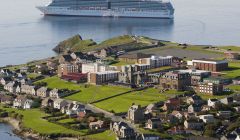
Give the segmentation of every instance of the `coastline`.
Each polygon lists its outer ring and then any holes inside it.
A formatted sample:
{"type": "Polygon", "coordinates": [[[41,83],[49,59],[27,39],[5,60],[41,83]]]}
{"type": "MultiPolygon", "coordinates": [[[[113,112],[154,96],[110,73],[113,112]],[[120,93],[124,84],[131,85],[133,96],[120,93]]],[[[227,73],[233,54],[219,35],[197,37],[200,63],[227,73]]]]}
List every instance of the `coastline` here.
{"type": "MultiPolygon", "coordinates": [[[[9,117],[5,117],[7,118],[0,118],[0,123],[6,123],[12,126],[12,130],[13,134],[14,134],[20,138],[23,139],[32,140],[36,140],[47,139],[49,138],[41,138],[38,134],[30,132],[25,132],[21,129],[20,124],[21,122],[19,120],[9,117]]],[[[78,138],[72,137],[59,137],[58,140],[78,140],[78,138]]]]}
{"type": "Polygon", "coordinates": [[[19,137],[23,139],[37,140],[41,139],[40,136],[34,133],[27,132],[23,132],[23,131],[20,126],[20,122],[21,123],[19,120],[9,117],[5,117],[7,118],[0,118],[0,120],[4,123],[6,123],[12,126],[12,132],[19,137]]]}

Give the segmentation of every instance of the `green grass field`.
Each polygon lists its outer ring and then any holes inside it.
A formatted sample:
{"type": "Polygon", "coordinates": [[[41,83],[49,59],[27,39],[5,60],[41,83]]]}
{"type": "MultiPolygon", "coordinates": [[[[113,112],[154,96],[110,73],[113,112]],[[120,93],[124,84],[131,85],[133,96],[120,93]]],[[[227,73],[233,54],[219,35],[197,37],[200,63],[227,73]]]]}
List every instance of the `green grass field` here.
{"type": "Polygon", "coordinates": [[[116,140],[116,136],[112,131],[108,130],[104,131],[104,132],[91,135],[87,136],[88,139],[93,140],[116,140]]]}
{"type": "Polygon", "coordinates": [[[81,91],[77,93],[67,97],[64,97],[67,99],[81,102],[86,103],[101,99],[114,95],[124,92],[131,90],[128,88],[116,86],[110,86],[104,85],[106,86],[100,86],[90,85],[86,88],[83,84],[77,84],[65,81],[55,76],[54,77],[50,77],[37,82],[45,82],[47,83],[49,88],[57,88],[62,89],[64,88],[72,90],[81,90],[81,91]]]}
{"type": "Polygon", "coordinates": [[[240,85],[231,85],[227,86],[229,89],[237,91],[240,91],[240,85]]]}
{"type": "Polygon", "coordinates": [[[154,73],[166,70],[170,70],[174,68],[170,66],[164,66],[162,67],[156,68],[147,70],[148,73],[154,73]]]}
{"type": "MultiPolygon", "coordinates": [[[[29,128],[39,133],[46,134],[58,133],[67,134],[82,135],[86,135],[87,133],[87,129],[84,129],[80,131],[77,131],[66,128],[60,125],[49,122],[46,120],[41,118],[48,115],[38,109],[24,110],[20,110],[12,108],[3,108],[1,105],[0,108],[10,112],[10,111],[14,111],[18,113],[23,115],[23,126],[27,128],[29,128]]],[[[96,134],[84,136],[89,139],[100,140],[114,140],[115,138],[115,134],[111,133],[111,131],[107,130],[107,131],[96,134]]],[[[73,121],[73,119],[65,119],[61,121],[61,123],[65,123],[73,121]]]]}
{"type": "MultiPolygon", "coordinates": [[[[198,94],[202,99],[206,100],[211,99],[221,99],[226,97],[228,95],[224,94],[226,95],[211,95],[200,93],[198,94]]],[[[229,95],[230,95],[230,94],[229,93],[229,95]]]]}
{"type": "Polygon", "coordinates": [[[155,102],[167,100],[167,99],[176,95],[177,94],[182,94],[183,92],[172,91],[168,91],[165,93],[159,93],[159,90],[152,88],[151,88],[141,91],[134,92],[123,95],[106,100],[96,103],[94,105],[102,109],[109,111],[114,111],[115,113],[126,112],[130,106],[134,103],[142,106],[146,106],[150,104],[155,102]]]}
{"type": "Polygon", "coordinates": [[[117,61],[118,62],[111,65],[114,66],[120,66],[127,65],[136,64],[132,62],[131,62],[117,61]]]}
{"type": "Polygon", "coordinates": [[[40,76],[40,74],[34,73],[30,73],[26,75],[28,76],[27,77],[31,79],[35,79],[36,77],[40,76]]]}
{"type": "Polygon", "coordinates": [[[240,77],[240,62],[230,62],[229,65],[229,70],[223,71],[221,72],[225,74],[226,75],[222,75],[225,77],[228,78],[236,78],[240,77]]]}
{"type": "Polygon", "coordinates": [[[18,113],[23,115],[24,116],[22,122],[23,120],[23,126],[27,128],[29,128],[39,133],[46,134],[57,133],[70,134],[74,134],[81,135],[85,134],[87,130],[77,131],[66,128],[60,125],[55,124],[47,121],[47,120],[41,118],[48,115],[38,109],[24,110],[20,110],[12,108],[4,108],[5,110],[10,111],[14,111],[18,113]]]}

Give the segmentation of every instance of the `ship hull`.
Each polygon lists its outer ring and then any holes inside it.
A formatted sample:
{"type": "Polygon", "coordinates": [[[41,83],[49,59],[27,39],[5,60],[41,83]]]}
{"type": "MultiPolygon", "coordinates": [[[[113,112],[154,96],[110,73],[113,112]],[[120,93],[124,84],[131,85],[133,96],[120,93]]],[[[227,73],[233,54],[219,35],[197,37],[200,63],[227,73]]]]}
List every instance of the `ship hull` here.
{"type": "Polygon", "coordinates": [[[87,10],[77,9],[77,10],[65,8],[66,7],[56,7],[42,6],[37,8],[46,15],[66,16],[78,16],[97,17],[124,17],[149,18],[166,18],[171,19],[174,17],[169,10],[150,11],[133,11],[115,10],[87,10]]]}

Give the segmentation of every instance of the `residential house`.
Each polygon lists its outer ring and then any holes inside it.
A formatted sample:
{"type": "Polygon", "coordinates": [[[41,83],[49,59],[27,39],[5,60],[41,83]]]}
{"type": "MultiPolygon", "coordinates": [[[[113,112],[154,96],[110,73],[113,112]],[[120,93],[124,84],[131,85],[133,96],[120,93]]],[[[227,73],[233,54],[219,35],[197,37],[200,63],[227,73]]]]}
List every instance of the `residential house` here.
{"type": "Polygon", "coordinates": [[[120,138],[131,139],[135,139],[135,133],[133,129],[129,127],[126,123],[122,122],[114,122],[110,123],[110,130],[111,130],[120,138]]]}
{"type": "Polygon", "coordinates": [[[233,79],[232,81],[234,85],[240,85],[240,78],[236,79],[233,79]]]}
{"type": "Polygon", "coordinates": [[[49,95],[50,89],[49,89],[46,87],[42,87],[38,89],[37,90],[37,96],[44,98],[49,97],[49,95]]]}
{"type": "Polygon", "coordinates": [[[240,106],[236,106],[235,108],[234,106],[235,111],[239,113],[240,113],[240,106]]]}
{"type": "Polygon", "coordinates": [[[222,99],[220,99],[220,102],[226,105],[229,105],[233,103],[233,97],[226,97],[222,99]]]}
{"type": "Polygon", "coordinates": [[[61,108],[62,113],[64,113],[70,116],[76,116],[81,112],[85,111],[85,106],[77,103],[75,102],[71,102],[73,103],[69,103],[61,108]]]}
{"type": "Polygon", "coordinates": [[[62,99],[55,99],[54,102],[53,106],[55,109],[59,109],[59,110],[64,106],[68,104],[68,102],[66,100],[62,99]]]}
{"type": "Polygon", "coordinates": [[[13,107],[16,108],[30,109],[33,103],[33,101],[29,99],[26,98],[26,96],[19,96],[16,98],[15,99],[13,102],[13,107]]]}
{"type": "Polygon", "coordinates": [[[145,128],[150,129],[157,129],[161,127],[161,120],[158,118],[151,118],[150,120],[149,118],[145,124],[145,128]]]}
{"type": "Polygon", "coordinates": [[[1,83],[4,87],[7,83],[12,82],[12,78],[10,77],[5,77],[1,78],[0,84],[1,83]]]}
{"type": "Polygon", "coordinates": [[[170,115],[179,120],[180,120],[184,117],[183,116],[182,112],[174,110],[170,115]]]}
{"type": "Polygon", "coordinates": [[[214,108],[216,104],[219,104],[221,102],[219,100],[215,99],[208,99],[208,106],[213,107],[214,108]]]}
{"type": "Polygon", "coordinates": [[[1,69],[0,74],[1,75],[5,77],[12,77],[14,74],[15,73],[8,69],[1,69]]]}
{"type": "Polygon", "coordinates": [[[12,93],[16,93],[16,89],[19,84],[18,82],[12,81],[14,82],[10,82],[4,86],[4,89],[12,93]]]}
{"type": "Polygon", "coordinates": [[[196,113],[193,113],[183,112],[183,115],[185,119],[195,119],[196,117],[196,113]]]}
{"type": "Polygon", "coordinates": [[[16,88],[16,93],[21,93],[21,88],[22,84],[18,84],[16,88]]]}
{"type": "Polygon", "coordinates": [[[42,101],[41,106],[44,107],[53,107],[54,105],[54,101],[50,98],[44,98],[42,101]]]}
{"type": "Polygon", "coordinates": [[[230,133],[235,134],[237,135],[237,136],[236,140],[240,140],[240,127],[237,128],[233,131],[230,133]]]}
{"type": "Polygon", "coordinates": [[[35,66],[34,73],[37,73],[42,74],[42,72],[47,71],[48,71],[48,69],[47,65],[43,64],[38,64],[36,65],[35,66]]]}
{"type": "Polygon", "coordinates": [[[29,94],[35,96],[37,95],[37,90],[38,88],[34,86],[26,85],[21,85],[21,92],[24,93],[29,94]]]}
{"type": "Polygon", "coordinates": [[[165,102],[163,107],[161,108],[166,111],[169,110],[179,110],[180,108],[180,99],[176,98],[172,98],[170,99],[165,102]]]}
{"type": "Polygon", "coordinates": [[[192,95],[194,96],[187,97],[186,102],[188,104],[203,104],[204,103],[204,99],[203,101],[201,97],[197,95],[192,95]]]}
{"type": "Polygon", "coordinates": [[[144,112],[143,107],[142,109],[140,105],[132,105],[129,109],[127,115],[127,119],[132,120],[130,121],[137,123],[135,122],[139,122],[143,120],[144,118],[144,112]]]}
{"type": "Polygon", "coordinates": [[[49,60],[49,62],[48,60],[46,64],[49,70],[56,70],[58,66],[58,62],[57,62],[53,60],[49,60]]]}
{"type": "Polygon", "coordinates": [[[68,102],[68,103],[61,107],[61,109],[60,109],[62,113],[64,113],[68,115],[72,115],[71,112],[71,110],[74,104],[72,102],[68,102]]]}
{"type": "Polygon", "coordinates": [[[72,55],[66,54],[68,55],[64,55],[60,56],[59,61],[60,64],[64,64],[71,63],[75,60],[70,56],[72,55]]]}
{"type": "Polygon", "coordinates": [[[151,113],[155,110],[157,109],[156,105],[152,103],[153,104],[149,104],[146,108],[145,110],[145,114],[151,113]]]}
{"type": "Polygon", "coordinates": [[[181,135],[188,134],[188,131],[183,128],[185,127],[181,126],[175,126],[167,130],[167,133],[171,135],[181,135]]]}
{"type": "Polygon", "coordinates": [[[236,134],[232,133],[229,133],[225,135],[220,138],[220,140],[240,140],[240,136],[236,134]]]}
{"type": "Polygon", "coordinates": [[[188,109],[188,113],[192,113],[199,112],[203,109],[201,108],[202,106],[198,104],[193,104],[189,106],[188,109]]]}
{"type": "Polygon", "coordinates": [[[49,96],[49,97],[54,98],[59,98],[63,96],[64,94],[63,90],[61,90],[54,88],[54,89],[50,91],[49,96]]]}
{"type": "Polygon", "coordinates": [[[204,124],[202,120],[190,119],[189,120],[185,120],[184,123],[184,125],[185,129],[198,130],[202,130],[204,126],[204,124]]]}
{"type": "Polygon", "coordinates": [[[95,122],[90,122],[89,124],[89,128],[92,130],[98,130],[103,128],[104,126],[104,121],[99,120],[95,122]]]}
{"type": "Polygon", "coordinates": [[[211,109],[211,107],[207,105],[203,105],[202,108],[201,112],[202,111],[210,111],[211,109]]]}
{"type": "Polygon", "coordinates": [[[88,54],[80,52],[74,52],[70,54],[70,55],[75,62],[76,63],[90,63],[94,62],[97,58],[93,55],[92,54],[88,54]]]}
{"type": "Polygon", "coordinates": [[[34,101],[30,99],[28,99],[24,102],[23,107],[23,109],[30,109],[32,106],[34,101]]]}
{"type": "Polygon", "coordinates": [[[197,117],[205,123],[213,123],[215,120],[214,116],[211,114],[208,114],[204,115],[200,115],[197,117]]]}

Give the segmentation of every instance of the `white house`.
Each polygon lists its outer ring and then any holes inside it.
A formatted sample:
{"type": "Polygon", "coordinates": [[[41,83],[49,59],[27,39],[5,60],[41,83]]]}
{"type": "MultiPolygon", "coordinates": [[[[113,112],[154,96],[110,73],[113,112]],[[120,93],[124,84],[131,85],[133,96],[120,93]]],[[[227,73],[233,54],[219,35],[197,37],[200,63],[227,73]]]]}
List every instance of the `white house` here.
{"type": "Polygon", "coordinates": [[[24,103],[23,105],[23,109],[30,109],[32,107],[33,101],[34,100],[27,99],[24,103]]]}
{"type": "Polygon", "coordinates": [[[216,99],[208,99],[208,106],[213,107],[214,108],[217,103],[220,103],[220,101],[216,99]]]}
{"type": "Polygon", "coordinates": [[[68,104],[69,103],[65,100],[61,99],[55,99],[53,105],[54,108],[56,109],[60,109],[64,106],[68,104]]]}
{"type": "Polygon", "coordinates": [[[63,94],[63,91],[55,88],[54,89],[50,91],[49,96],[52,98],[61,98],[59,97],[63,96],[64,92],[63,94]]]}

